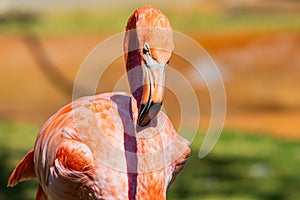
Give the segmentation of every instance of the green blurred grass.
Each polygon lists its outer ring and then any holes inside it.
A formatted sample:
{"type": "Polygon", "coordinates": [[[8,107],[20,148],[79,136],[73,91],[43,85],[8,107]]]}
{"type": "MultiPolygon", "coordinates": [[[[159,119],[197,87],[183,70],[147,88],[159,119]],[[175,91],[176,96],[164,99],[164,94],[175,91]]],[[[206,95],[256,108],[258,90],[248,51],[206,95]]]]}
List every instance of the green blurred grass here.
{"type": "MultiPolygon", "coordinates": [[[[300,199],[300,172],[299,168],[300,164],[300,142],[276,139],[271,137],[257,134],[253,135],[232,131],[225,131],[212,152],[208,156],[203,159],[198,159],[197,155],[204,135],[199,134],[192,144],[192,153],[187,166],[184,171],[168,192],[168,199],[240,199],[244,200],[253,199],[292,199],[300,199]]],[[[15,165],[26,153],[33,145],[39,127],[37,125],[20,123],[5,121],[0,121],[0,164],[1,182],[0,199],[34,199],[37,186],[37,181],[24,182],[13,188],[6,188],[6,182],[8,177],[15,165]]]]}
{"type": "Polygon", "coordinates": [[[31,181],[18,185],[14,188],[6,188],[8,178],[16,165],[29,150],[34,146],[35,138],[38,132],[39,128],[37,125],[21,123],[12,122],[3,120],[0,120],[0,200],[5,200],[9,199],[14,200],[25,199],[35,199],[35,195],[37,190],[37,181],[31,181]]]}
{"type": "MultiPolygon", "coordinates": [[[[38,14],[27,13],[23,16],[28,16],[22,18],[22,13],[10,13],[8,19],[0,21],[0,31],[10,33],[20,31],[20,22],[29,21],[36,21],[34,28],[39,34],[58,34],[83,33],[99,33],[103,34],[108,33],[114,33],[124,31],[127,21],[127,20],[135,8],[130,9],[126,8],[122,9],[118,8],[118,9],[85,10],[80,10],[74,11],[42,13],[38,14]]],[[[199,11],[199,8],[195,7],[194,9],[182,10],[162,9],[164,13],[168,16],[175,30],[179,31],[196,32],[202,31],[206,32],[235,31],[300,31],[300,13],[259,13],[247,12],[231,13],[227,12],[211,13],[210,14],[199,11]],[[176,14],[180,11],[180,15],[176,14]]],[[[25,26],[31,24],[25,22],[25,26]]]]}
{"type": "MultiPolygon", "coordinates": [[[[300,14],[293,14],[289,15],[283,14],[273,14],[269,15],[265,14],[254,14],[250,13],[246,14],[203,14],[195,10],[179,15],[174,12],[166,13],[172,23],[174,30],[191,32],[198,31],[225,31],[248,30],[257,30],[255,31],[264,30],[272,31],[283,30],[300,30],[300,14]]],[[[131,12],[127,10],[121,10],[116,12],[119,14],[112,14],[108,11],[99,13],[95,12],[74,12],[57,15],[50,15],[44,18],[39,29],[41,32],[54,33],[61,32],[59,33],[80,32],[92,32],[107,33],[124,31],[128,18],[131,14],[131,12]]]]}
{"type": "Polygon", "coordinates": [[[170,199],[266,199],[300,199],[300,173],[299,169],[300,159],[300,141],[287,141],[256,134],[255,135],[242,133],[232,131],[228,131],[223,133],[213,151],[206,158],[199,160],[197,157],[198,149],[201,143],[195,142],[192,146],[192,155],[184,172],[170,190],[169,195],[170,199]]]}

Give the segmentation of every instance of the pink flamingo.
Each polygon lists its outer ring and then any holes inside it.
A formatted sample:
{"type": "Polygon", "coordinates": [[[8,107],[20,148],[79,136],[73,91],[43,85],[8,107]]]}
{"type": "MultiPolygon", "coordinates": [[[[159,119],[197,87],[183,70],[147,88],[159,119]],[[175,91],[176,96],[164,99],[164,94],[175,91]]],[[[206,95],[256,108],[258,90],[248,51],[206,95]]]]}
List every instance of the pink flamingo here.
{"type": "Polygon", "coordinates": [[[157,9],[151,6],[144,6],[133,13],[127,24],[124,44],[126,67],[132,94],[117,92],[101,94],[81,98],[63,107],[44,124],[36,140],[35,145],[19,163],[9,178],[8,186],[13,186],[22,181],[34,178],[38,178],[39,184],[36,199],[61,200],[80,199],[166,199],[167,190],[178,174],[184,167],[190,153],[189,143],[175,131],[171,122],[166,115],[160,110],[163,99],[164,85],[164,70],[167,65],[172,53],[173,45],[172,29],[168,19],[157,9]]]}

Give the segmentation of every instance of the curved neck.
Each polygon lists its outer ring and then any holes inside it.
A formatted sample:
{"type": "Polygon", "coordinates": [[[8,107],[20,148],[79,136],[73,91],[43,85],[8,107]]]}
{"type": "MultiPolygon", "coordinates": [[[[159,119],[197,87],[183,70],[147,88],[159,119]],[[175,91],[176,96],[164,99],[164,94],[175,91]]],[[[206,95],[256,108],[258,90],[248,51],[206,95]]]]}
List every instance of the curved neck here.
{"type": "Polygon", "coordinates": [[[127,30],[125,37],[124,44],[125,58],[127,74],[128,79],[132,95],[133,95],[136,100],[137,104],[137,108],[140,109],[140,107],[143,91],[143,78],[142,59],[140,53],[140,48],[139,42],[137,38],[137,34],[136,30],[132,29],[131,30],[127,30]]]}
{"type": "Polygon", "coordinates": [[[130,87],[131,92],[133,96],[136,100],[137,104],[137,108],[140,109],[141,99],[142,101],[143,87],[143,71],[141,65],[141,58],[138,50],[134,50],[134,51],[128,53],[128,58],[126,62],[126,65],[127,75],[130,87]]]}

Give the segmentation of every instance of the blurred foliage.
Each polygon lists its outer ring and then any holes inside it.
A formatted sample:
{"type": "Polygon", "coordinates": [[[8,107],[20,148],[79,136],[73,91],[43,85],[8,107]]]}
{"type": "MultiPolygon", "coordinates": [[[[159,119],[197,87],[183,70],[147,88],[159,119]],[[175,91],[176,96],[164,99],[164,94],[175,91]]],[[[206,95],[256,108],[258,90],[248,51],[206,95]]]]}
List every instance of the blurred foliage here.
{"type": "MultiPolygon", "coordinates": [[[[74,32],[95,33],[111,33],[124,31],[127,20],[134,9],[122,9],[118,8],[113,10],[109,9],[103,10],[83,10],[59,12],[41,13],[28,13],[15,11],[3,14],[0,17],[0,32],[10,32],[8,33],[19,31],[20,23],[26,23],[27,25],[31,22],[35,24],[36,31],[42,34],[68,34],[74,32]]],[[[175,30],[182,31],[187,31],[191,32],[196,31],[230,31],[243,30],[247,31],[252,30],[259,31],[261,30],[266,31],[288,30],[286,31],[300,30],[300,13],[257,13],[249,12],[237,13],[223,12],[209,13],[199,12],[198,8],[182,10],[167,10],[162,9],[171,21],[175,30]],[[182,15],[176,15],[179,11],[182,15]]]]}
{"type": "MultiPolygon", "coordinates": [[[[192,144],[192,152],[187,166],[184,171],[171,187],[168,193],[168,199],[237,199],[241,200],[256,199],[268,199],[272,200],[281,199],[300,199],[300,173],[299,169],[300,163],[300,142],[275,139],[267,136],[246,134],[232,131],[226,131],[221,136],[213,151],[203,159],[199,159],[197,155],[203,138],[203,134],[199,134],[192,144]]],[[[0,121],[0,168],[1,178],[0,182],[1,186],[0,195],[1,200],[9,199],[13,200],[21,199],[25,200],[34,199],[37,187],[37,181],[22,182],[13,188],[6,188],[7,179],[18,161],[22,158],[33,145],[38,129],[36,125],[27,124],[4,121],[0,121]]]]}
{"type": "Polygon", "coordinates": [[[20,184],[13,188],[6,188],[7,181],[15,166],[29,150],[33,147],[34,143],[38,130],[38,126],[29,124],[12,122],[0,120],[0,200],[8,200],[6,199],[18,200],[22,199],[27,200],[34,199],[37,188],[37,181],[35,180],[20,184]]]}
{"type": "Polygon", "coordinates": [[[193,150],[187,166],[179,178],[171,188],[168,194],[170,199],[237,199],[241,200],[256,199],[268,199],[272,200],[279,199],[300,199],[300,172],[298,168],[300,161],[300,150],[299,141],[289,141],[276,139],[261,135],[247,135],[231,131],[222,134],[217,144],[212,152],[205,158],[200,160],[197,157],[200,145],[199,141],[192,144],[193,150]]]}

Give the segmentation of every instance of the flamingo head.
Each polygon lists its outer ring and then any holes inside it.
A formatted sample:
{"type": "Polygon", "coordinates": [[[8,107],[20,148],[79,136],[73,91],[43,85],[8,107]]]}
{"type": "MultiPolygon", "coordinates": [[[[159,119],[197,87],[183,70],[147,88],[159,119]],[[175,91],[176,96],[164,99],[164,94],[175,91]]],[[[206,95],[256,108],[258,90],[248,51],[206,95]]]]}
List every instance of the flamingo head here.
{"type": "Polygon", "coordinates": [[[124,44],[125,57],[127,73],[130,85],[131,91],[137,102],[139,111],[137,123],[138,125],[143,126],[147,125],[156,114],[160,111],[163,100],[164,93],[165,71],[166,67],[167,67],[174,48],[172,28],[168,19],[161,11],[154,7],[148,5],[136,10],[129,19],[127,23],[124,44]]]}

